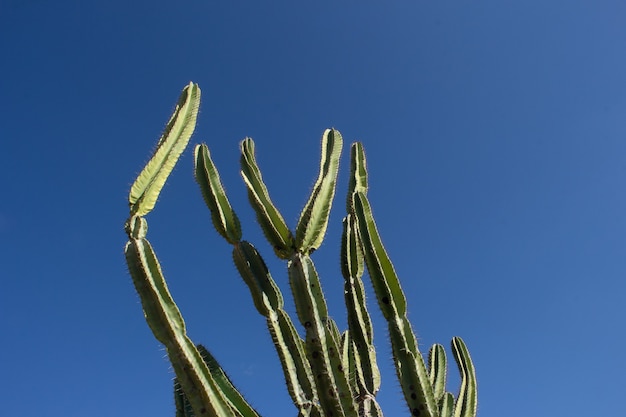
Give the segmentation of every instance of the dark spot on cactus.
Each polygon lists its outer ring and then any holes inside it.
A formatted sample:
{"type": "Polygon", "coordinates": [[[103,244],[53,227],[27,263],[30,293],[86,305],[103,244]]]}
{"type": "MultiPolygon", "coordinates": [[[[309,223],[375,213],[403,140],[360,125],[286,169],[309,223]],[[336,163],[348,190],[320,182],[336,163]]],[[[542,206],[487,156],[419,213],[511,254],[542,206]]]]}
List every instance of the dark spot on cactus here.
{"type": "Polygon", "coordinates": [[[417,397],[415,393],[411,393],[411,397],[414,401],[417,397]]]}
{"type": "Polygon", "coordinates": [[[338,371],[342,373],[344,372],[343,369],[342,365],[338,365],[338,371]]]}
{"type": "Polygon", "coordinates": [[[200,414],[206,414],[207,411],[206,408],[202,408],[200,411],[200,414]]]}
{"type": "Polygon", "coordinates": [[[414,387],[412,384],[409,386],[409,390],[414,391],[414,387]]]}
{"type": "Polygon", "coordinates": [[[420,410],[424,410],[425,409],[425,405],[424,404],[420,404],[419,408],[420,410]]]}
{"type": "Polygon", "coordinates": [[[413,409],[412,412],[412,416],[418,416],[420,415],[420,411],[417,409],[413,409]]]}
{"type": "Polygon", "coordinates": [[[387,305],[389,304],[389,298],[385,296],[385,297],[382,298],[382,302],[387,305]]]}
{"type": "Polygon", "coordinates": [[[311,323],[312,322],[308,321],[304,323],[304,327],[306,328],[310,328],[311,327],[311,323]]]}
{"type": "Polygon", "coordinates": [[[313,359],[317,359],[319,356],[319,352],[315,351],[312,352],[312,357],[313,359]]]}

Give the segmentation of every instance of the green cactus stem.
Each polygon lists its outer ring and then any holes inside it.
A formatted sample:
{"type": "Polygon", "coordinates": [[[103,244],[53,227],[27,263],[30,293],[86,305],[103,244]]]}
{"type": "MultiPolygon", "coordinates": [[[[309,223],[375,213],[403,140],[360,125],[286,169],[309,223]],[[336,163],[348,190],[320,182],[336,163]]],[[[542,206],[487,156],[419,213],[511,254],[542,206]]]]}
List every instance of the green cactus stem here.
{"type": "Polygon", "coordinates": [[[322,139],[322,149],[319,176],[313,188],[311,195],[302,212],[296,228],[296,248],[302,253],[310,253],[318,248],[322,242],[327,228],[329,215],[335,191],[340,158],[343,140],[341,134],[333,129],[327,129],[324,133],[322,139]]]}
{"type": "Polygon", "coordinates": [[[204,144],[195,146],[194,157],[195,167],[194,171],[196,180],[200,187],[204,199],[211,213],[213,224],[216,229],[229,243],[235,244],[242,239],[242,233],[240,223],[238,218],[231,206],[226,195],[218,172],[210,156],[209,148],[204,144]]]}
{"type": "Polygon", "coordinates": [[[307,356],[315,379],[319,385],[318,391],[322,407],[327,415],[338,416],[356,416],[356,407],[353,400],[353,394],[348,383],[346,371],[341,360],[341,352],[333,333],[327,326],[328,315],[327,308],[320,284],[319,277],[309,256],[297,253],[288,263],[289,279],[299,319],[306,332],[306,346],[307,356]]]}
{"type": "Polygon", "coordinates": [[[465,343],[460,337],[454,337],[451,342],[453,354],[458,366],[461,377],[461,384],[455,405],[454,413],[454,417],[475,417],[477,409],[477,387],[474,366],[465,343]]]}
{"type": "Polygon", "coordinates": [[[222,394],[217,386],[194,344],[187,336],[184,321],[169,292],[158,261],[150,244],[145,238],[132,239],[127,243],[125,251],[128,267],[136,289],[140,296],[145,317],[157,340],[164,344],[181,386],[194,410],[198,410],[198,414],[220,417],[232,416],[232,408],[222,394]]]}
{"type": "Polygon", "coordinates": [[[359,398],[368,398],[373,399],[380,387],[380,374],[376,360],[376,354],[373,342],[373,330],[370,317],[366,307],[364,286],[361,277],[363,273],[363,254],[357,238],[354,217],[348,215],[344,220],[344,229],[342,241],[341,262],[344,279],[344,294],[347,310],[349,330],[354,347],[353,354],[354,355],[356,384],[359,398]]]}
{"type": "Polygon", "coordinates": [[[435,344],[430,349],[428,358],[429,368],[429,380],[433,390],[434,396],[436,401],[439,402],[445,393],[447,368],[447,361],[444,347],[439,344],[435,344]]]}
{"type": "Polygon", "coordinates": [[[270,199],[268,190],[264,183],[256,161],[255,152],[255,146],[252,139],[246,137],[241,144],[241,174],[248,189],[249,200],[256,212],[258,221],[266,237],[274,249],[278,257],[282,259],[288,259],[294,251],[294,238],[283,217],[270,199]]]}
{"type": "Polygon", "coordinates": [[[157,200],[159,193],[181,154],[186,147],[194,130],[200,102],[201,92],[197,84],[191,83],[183,89],[173,114],[166,126],[163,134],[158,142],[153,156],[134,182],[130,190],[129,201],[131,208],[131,215],[144,216],[152,210],[157,200]]]}
{"type": "Polygon", "coordinates": [[[315,381],[306,357],[304,343],[298,334],[290,318],[283,308],[284,304],[281,293],[271,276],[264,261],[254,247],[247,242],[243,241],[234,246],[233,252],[233,259],[238,270],[250,290],[255,305],[260,314],[267,318],[267,325],[282,365],[288,390],[294,403],[299,410],[304,415],[319,408],[319,400],[317,394],[315,381]]]}

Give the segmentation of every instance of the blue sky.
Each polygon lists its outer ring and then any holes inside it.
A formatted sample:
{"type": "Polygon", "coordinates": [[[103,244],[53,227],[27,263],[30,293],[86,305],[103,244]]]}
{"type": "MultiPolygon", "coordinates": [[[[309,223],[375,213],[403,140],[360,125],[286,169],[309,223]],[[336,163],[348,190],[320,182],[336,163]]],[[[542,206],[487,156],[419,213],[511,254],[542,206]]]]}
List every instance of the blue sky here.
{"type": "MultiPolygon", "coordinates": [[[[626,154],[626,4],[620,1],[584,1],[364,2],[61,1],[0,0],[1,123],[0,180],[4,197],[0,199],[0,323],[3,329],[0,416],[173,416],[172,372],[164,352],[147,327],[123,259],[128,189],[154,146],[182,88],[191,80],[200,84],[204,95],[194,142],[209,144],[232,202],[242,220],[244,236],[265,255],[274,276],[288,295],[285,266],[274,259],[255,222],[238,170],[238,142],[248,135],[256,139],[258,160],[274,200],[293,227],[316,177],[321,133],[330,126],[340,129],[346,142],[363,141],[368,157],[371,202],[378,225],[407,295],[409,313],[423,352],[458,335],[466,340],[478,371],[480,416],[573,415],[617,415],[626,382],[625,342],[626,154]]],[[[194,340],[208,346],[253,405],[265,416],[295,416],[268,333],[230,259],[230,248],[215,232],[192,175],[191,151],[186,151],[148,218],[149,234],[194,340]]],[[[314,256],[333,317],[346,328],[338,255],[349,159],[346,145],[327,240],[314,256]]],[[[370,296],[383,379],[379,398],[387,416],[406,415],[381,317],[370,296]]]]}

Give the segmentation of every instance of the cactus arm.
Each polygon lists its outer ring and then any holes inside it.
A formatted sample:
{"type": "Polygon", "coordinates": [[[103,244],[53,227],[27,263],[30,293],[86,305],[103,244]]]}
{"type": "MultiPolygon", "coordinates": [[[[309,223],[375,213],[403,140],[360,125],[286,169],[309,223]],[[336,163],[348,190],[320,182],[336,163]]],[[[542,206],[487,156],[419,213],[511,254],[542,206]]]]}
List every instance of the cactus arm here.
{"type": "MultiPolygon", "coordinates": [[[[338,351],[343,364],[344,358],[344,352],[342,340],[342,336],[336,323],[331,317],[328,317],[326,321],[326,325],[328,329],[329,333],[333,337],[333,342],[339,347],[338,351]]],[[[344,369],[348,369],[345,366],[344,369]]]]}
{"type": "Polygon", "coordinates": [[[353,196],[356,191],[367,192],[368,186],[366,160],[363,146],[360,142],[356,142],[351,145],[350,171],[346,209],[347,213],[353,213],[354,209],[353,206],[353,196]]]}
{"type": "Polygon", "coordinates": [[[364,375],[363,369],[366,368],[360,358],[355,342],[351,341],[349,348],[350,368],[350,383],[354,386],[357,393],[356,398],[359,416],[378,417],[383,417],[383,412],[375,398],[375,394],[370,393],[367,387],[370,384],[364,375]]]}
{"type": "Polygon", "coordinates": [[[359,400],[359,406],[358,410],[359,416],[376,417],[384,417],[382,410],[379,405],[376,401],[374,397],[369,395],[364,398],[359,400]]]}
{"type": "Polygon", "coordinates": [[[357,411],[359,416],[376,417],[383,417],[383,413],[374,396],[368,392],[362,370],[363,366],[356,348],[356,344],[349,335],[349,330],[344,333],[342,340],[344,345],[342,349],[347,350],[349,365],[349,381],[353,389],[356,393],[355,399],[357,404],[357,411]]]}
{"type": "Polygon", "coordinates": [[[179,382],[177,378],[174,378],[174,396],[176,412],[176,417],[194,417],[194,413],[191,405],[185,395],[179,382]]]}
{"type": "Polygon", "coordinates": [[[454,337],[451,342],[453,354],[461,375],[461,385],[454,409],[454,417],[475,417],[477,409],[477,386],[474,366],[467,348],[461,337],[454,337]]]}
{"type": "Polygon", "coordinates": [[[452,393],[446,392],[442,398],[439,403],[440,417],[453,417],[454,405],[454,397],[452,393]]]}
{"type": "MultiPolygon", "coordinates": [[[[197,345],[196,347],[209,370],[211,374],[229,402],[244,417],[259,417],[258,413],[251,407],[239,392],[235,388],[227,375],[212,354],[202,345],[197,345]]],[[[195,417],[193,410],[177,378],[174,378],[174,388],[176,411],[176,417],[195,417]]]]}
{"type": "Polygon", "coordinates": [[[234,386],[228,376],[210,352],[203,345],[197,345],[197,348],[202,358],[223,394],[236,410],[240,413],[242,417],[259,417],[259,415],[248,403],[234,386]]]}
{"type": "Polygon", "coordinates": [[[396,370],[409,408],[414,415],[433,417],[439,415],[433,392],[422,356],[418,350],[416,339],[406,315],[406,301],[398,280],[397,276],[380,239],[367,198],[363,192],[359,191],[354,193],[354,205],[361,241],[363,245],[366,263],[381,311],[388,323],[390,337],[396,370]]]}
{"type": "Polygon", "coordinates": [[[340,256],[342,274],[344,278],[344,293],[347,310],[349,330],[356,348],[355,359],[359,362],[358,371],[361,377],[360,397],[374,398],[380,387],[380,373],[377,365],[375,349],[373,342],[373,329],[370,317],[366,307],[364,286],[361,278],[364,271],[364,256],[359,239],[353,200],[355,191],[367,192],[367,177],[366,162],[363,147],[358,141],[351,146],[350,171],[350,177],[347,196],[347,215],[343,220],[343,229],[340,256]]]}
{"type": "Polygon", "coordinates": [[[240,274],[249,288],[255,305],[260,314],[267,318],[267,324],[280,360],[289,392],[296,407],[305,415],[319,406],[314,379],[307,360],[303,341],[299,336],[291,320],[283,308],[284,304],[280,290],[272,278],[263,259],[253,246],[247,242],[243,241],[234,246],[233,252],[233,259],[240,274]]]}
{"type": "Polygon", "coordinates": [[[341,359],[344,369],[347,373],[348,378],[348,382],[353,392],[358,392],[356,380],[355,370],[354,355],[354,344],[351,335],[348,329],[341,334],[340,344],[341,354],[341,359]]]}
{"type": "Polygon", "coordinates": [[[201,93],[197,84],[191,83],[183,89],[183,90],[173,113],[157,146],[153,156],[141,172],[132,186],[129,195],[129,201],[131,208],[131,215],[143,216],[153,209],[160,191],[182,152],[185,148],[194,130],[200,102],[201,93]]]}
{"type": "Polygon", "coordinates": [[[211,213],[213,224],[216,229],[229,243],[234,244],[241,240],[242,234],[240,223],[226,196],[219,174],[210,156],[209,148],[204,144],[196,146],[194,152],[194,171],[196,180],[200,187],[204,199],[211,213]]]}
{"type": "Polygon", "coordinates": [[[232,417],[234,412],[221,393],[195,346],[186,334],[185,325],[179,310],[170,295],[157,258],[150,244],[145,237],[141,236],[137,238],[131,238],[125,248],[126,259],[132,279],[139,294],[146,319],[156,338],[165,345],[167,352],[180,383],[191,405],[197,414],[205,414],[212,417],[232,417]]]}
{"type": "Polygon", "coordinates": [[[253,245],[246,241],[242,241],[233,246],[233,258],[235,265],[244,281],[250,290],[253,301],[259,313],[266,317],[273,311],[282,310],[284,306],[284,302],[282,294],[276,283],[271,276],[267,267],[261,256],[253,245]]]}
{"type": "Polygon", "coordinates": [[[447,361],[444,347],[439,344],[434,344],[430,349],[428,358],[429,366],[429,379],[434,393],[435,399],[438,403],[445,393],[447,366],[447,361]]]}
{"type": "Polygon", "coordinates": [[[297,252],[288,263],[289,278],[298,316],[306,331],[306,350],[310,365],[317,383],[318,395],[322,407],[326,415],[337,417],[344,416],[348,417],[357,415],[346,373],[341,360],[341,351],[335,340],[332,332],[326,324],[328,316],[326,304],[321,289],[318,275],[309,256],[297,252]]]}
{"type": "Polygon", "coordinates": [[[301,415],[312,416],[323,415],[318,396],[315,382],[306,355],[304,343],[298,334],[289,315],[283,310],[278,310],[267,318],[268,326],[282,366],[288,389],[294,403],[301,415]]]}
{"type": "Polygon", "coordinates": [[[364,269],[363,265],[364,261],[362,252],[358,241],[354,217],[349,214],[343,221],[344,227],[342,238],[341,260],[342,272],[344,279],[344,293],[350,334],[356,349],[355,355],[359,363],[357,369],[361,377],[359,390],[361,396],[368,395],[375,396],[380,387],[380,373],[377,365],[375,348],[373,344],[373,330],[370,317],[366,307],[364,286],[361,279],[364,269]]]}
{"type": "Polygon", "coordinates": [[[268,191],[264,183],[255,158],[254,149],[254,142],[249,138],[245,138],[241,144],[241,174],[248,189],[248,194],[250,202],[256,213],[258,221],[266,238],[273,247],[278,257],[282,259],[288,259],[293,252],[294,241],[293,236],[286,224],[285,220],[270,199],[268,191]]]}
{"type": "Polygon", "coordinates": [[[296,248],[302,253],[310,253],[321,245],[327,228],[329,216],[335,191],[340,157],[343,143],[341,134],[333,129],[327,129],[324,133],[322,139],[322,148],[319,175],[311,194],[300,216],[296,230],[296,248]]]}
{"type": "Polygon", "coordinates": [[[386,320],[390,320],[398,316],[402,317],[406,316],[406,299],[399,283],[396,273],[380,239],[367,198],[363,192],[357,192],[355,195],[355,211],[357,218],[357,222],[359,229],[359,235],[363,244],[365,257],[372,281],[373,286],[376,292],[379,302],[381,310],[386,320]]]}

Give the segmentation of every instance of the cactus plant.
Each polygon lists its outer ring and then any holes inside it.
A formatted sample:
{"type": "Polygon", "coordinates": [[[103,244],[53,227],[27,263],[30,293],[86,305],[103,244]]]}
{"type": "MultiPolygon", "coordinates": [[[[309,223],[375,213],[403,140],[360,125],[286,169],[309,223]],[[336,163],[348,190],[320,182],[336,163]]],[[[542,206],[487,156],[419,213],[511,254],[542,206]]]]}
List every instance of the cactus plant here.
{"type": "MultiPolygon", "coordinates": [[[[248,287],[255,307],[264,316],[283,370],[288,392],[300,416],[331,417],[384,416],[375,396],[380,388],[380,376],[373,341],[373,330],[366,303],[362,276],[367,269],[380,308],[387,323],[395,368],[409,411],[409,415],[427,417],[472,417],[476,416],[477,392],[474,367],[465,343],[458,336],[452,339],[452,351],[461,375],[461,386],[456,397],[446,390],[447,360],[443,346],[436,344],[431,347],[426,365],[406,314],[406,300],[393,266],[382,243],[367,195],[367,173],[364,149],[359,142],[351,146],[350,175],[340,254],[349,329],[341,333],[329,314],[320,280],[311,256],[323,241],[335,192],[339,163],[343,142],[341,134],[336,129],[327,129],[322,135],[322,152],[318,178],[294,230],[290,229],[271,199],[255,157],[255,143],[248,137],[241,144],[241,173],[259,224],[277,256],[286,261],[290,286],[303,336],[285,310],[282,292],[273,279],[262,256],[252,244],[243,240],[240,222],[227,197],[206,144],[196,145],[194,155],[195,177],[210,213],[215,230],[233,247],[232,254],[237,270],[248,287]]],[[[187,335],[183,318],[170,294],[157,257],[146,236],[147,222],[144,217],[153,209],[159,193],[177,160],[187,145],[194,129],[200,100],[200,89],[195,83],[185,87],[153,155],[132,186],[129,197],[130,215],[124,226],[129,239],[125,249],[126,261],[136,289],[140,296],[145,317],[156,338],[164,344],[176,375],[175,396],[177,416],[249,417],[259,415],[236,389],[216,360],[204,346],[194,344],[187,335]]]]}

